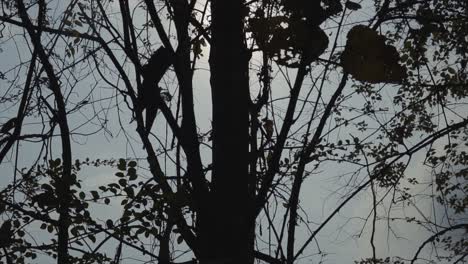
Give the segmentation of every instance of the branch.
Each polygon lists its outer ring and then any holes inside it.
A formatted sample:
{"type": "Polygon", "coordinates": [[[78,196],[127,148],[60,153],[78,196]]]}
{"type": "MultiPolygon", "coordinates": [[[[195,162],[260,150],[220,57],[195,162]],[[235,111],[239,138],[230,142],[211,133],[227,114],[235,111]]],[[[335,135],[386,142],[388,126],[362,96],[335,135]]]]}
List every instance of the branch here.
{"type": "Polygon", "coordinates": [[[260,260],[267,262],[271,264],[283,264],[284,262],[271,256],[264,253],[258,251],[254,251],[254,257],[260,260]]]}
{"type": "Polygon", "coordinates": [[[171,44],[167,34],[165,31],[157,12],[155,5],[153,0],[145,0],[144,2],[146,3],[148,10],[149,13],[152,21],[164,46],[169,49],[172,53],[174,53],[174,49],[171,44]]]}
{"type": "Polygon", "coordinates": [[[179,84],[182,102],[182,123],[181,127],[184,137],[177,137],[181,142],[182,147],[187,157],[187,169],[194,187],[194,199],[197,208],[206,206],[204,198],[208,194],[208,189],[205,180],[200,153],[199,143],[193,98],[193,85],[192,81],[193,73],[190,66],[190,44],[189,29],[190,7],[186,1],[174,1],[173,5],[174,13],[174,19],[178,40],[178,47],[176,53],[174,66],[177,79],[179,84]]]}
{"type": "MultiPolygon", "coordinates": [[[[58,255],[57,259],[58,263],[64,264],[68,263],[68,239],[69,237],[68,230],[70,223],[69,217],[70,193],[72,162],[72,157],[70,135],[70,131],[68,126],[67,115],[65,100],[62,94],[59,79],[55,73],[53,65],[49,62],[49,57],[46,53],[41,41],[40,32],[36,32],[22,0],[17,0],[18,11],[21,18],[30,37],[34,47],[49,79],[50,83],[50,88],[54,95],[58,110],[56,115],[61,133],[63,168],[62,176],[57,189],[57,195],[60,200],[58,211],[59,215],[58,232],[58,255]]],[[[46,9],[44,0],[39,1],[39,15],[41,18],[41,11],[46,9]]]]}
{"type": "MultiPolygon", "coordinates": [[[[439,138],[443,137],[451,132],[466,126],[468,123],[468,119],[461,122],[455,124],[451,126],[445,128],[427,137],[419,143],[414,146],[396,157],[383,168],[382,167],[382,171],[387,169],[397,161],[401,158],[407,155],[411,155],[423,148],[429,145],[439,138]]],[[[294,259],[296,259],[305,249],[326,224],[354,197],[368,186],[373,180],[378,178],[379,174],[376,174],[371,176],[369,180],[364,183],[360,186],[335,209],[315,231],[311,235],[300,249],[295,255],[294,259]]]]}
{"type": "Polygon", "coordinates": [[[291,95],[282,127],[276,143],[274,147],[272,157],[268,164],[268,170],[265,174],[262,184],[258,193],[256,201],[254,217],[258,216],[262,209],[267,199],[269,190],[273,181],[273,179],[279,168],[279,160],[280,160],[283,148],[286,142],[287,136],[294,121],[294,115],[296,106],[304,78],[307,73],[305,62],[301,62],[296,78],[293,88],[291,90],[291,95]]]}
{"type": "Polygon", "coordinates": [[[431,242],[436,238],[450,231],[457,229],[463,228],[467,228],[468,230],[468,224],[460,224],[450,227],[447,228],[439,232],[438,232],[430,237],[425,241],[423,243],[418,249],[416,253],[410,263],[411,264],[413,264],[416,260],[421,251],[424,247],[427,244],[431,242]]]}
{"type": "Polygon", "coordinates": [[[26,210],[21,206],[11,203],[1,200],[0,199],[0,204],[3,204],[16,210],[21,212],[26,215],[31,217],[34,219],[39,220],[52,224],[56,226],[58,225],[58,221],[52,219],[47,215],[45,215],[38,213],[26,210]]]}
{"type": "MultiPolygon", "coordinates": [[[[73,30],[65,30],[47,27],[48,26],[43,26],[31,25],[31,28],[36,31],[41,32],[53,33],[54,34],[70,37],[78,37],[80,38],[98,42],[99,38],[93,36],[85,33],[81,33],[77,31],[73,30]]],[[[27,24],[4,16],[0,16],[0,21],[12,24],[21,27],[26,28],[27,24]]]]}

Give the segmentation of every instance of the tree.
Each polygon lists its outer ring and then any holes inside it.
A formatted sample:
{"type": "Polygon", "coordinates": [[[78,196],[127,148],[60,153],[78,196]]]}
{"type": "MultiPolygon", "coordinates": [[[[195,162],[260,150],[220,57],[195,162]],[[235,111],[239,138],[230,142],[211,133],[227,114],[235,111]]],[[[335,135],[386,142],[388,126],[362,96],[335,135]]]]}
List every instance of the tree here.
{"type": "Polygon", "coordinates": [[[429,261],[463,261],[467,254],[466,230],[468,160],[466,150],[468,140],[467,97],[468,25],[467,4],[463,1],[368,0],[360,2],[333,0],[311,1],[304,0],[202,1],[191,0],[141,1],[43,1],[3,0],[0,17],[4,54],[1,67],[3,125],[1,129],[0,163],[13,163],[13,177],[0,193],[0,213],[5,221],[0,230],[12,238],[0,240],[0,260],[8,263],[26,263],[42,254],[56,258],[58,263],[120,263],[124,249],[130,249],[149,263],[255,263],[299,263],[306,253],[318,252],[318,259],[325,256],[317,235],[335,220],[339,211],[363,194],[369,194],[369,210],[360,225],[369,232],[370,254],[357,263],[398,263],[419,261],[428,244],[445,250],[429,257],[429,261]],[[315,175],[337,173],[337,167],[346,172],[340,179],[346,183],[338,205],[316,224],[308,220],[303,198],[309,182],[314,182],[315,175]],[[426,228],[428,236],[410,256],[384,256],[378,252],[378,225],[383,222],[390,226],[395,222],[405,222],[426,228]],[[99,159],[92,153],[77,152],[80,141],[106,137],[125,138],[131,151],[119,157],[99,159]],[[112,181],[101,186],[85,187],[82,178],[91,167],[112,168],[116,173],[112,181]],[[99,205],[121,211],[119,219],[101,219],[99,205]],[[442,217],[418,209],[427,200],[443,210],[442,217]],[[211,99],[200,97],[196,91],[208,79],[211,99]],[[403,209],[395,212],[394,207],[412,207],[420,213],[418,218],[405,215],[403,209]],[[415,167],[428,169],[432,174],[413,177],[407,171],[415,167]],[[113,255],[105,253],[106,243],[117,247],[113,255]],[[50,235],[27,235],[38,227],[50,235]],[[191,253],[177,260],[180,250],[191,253]],[[11,55],[14,48],[19,50],[16,57],[11,55]]]}

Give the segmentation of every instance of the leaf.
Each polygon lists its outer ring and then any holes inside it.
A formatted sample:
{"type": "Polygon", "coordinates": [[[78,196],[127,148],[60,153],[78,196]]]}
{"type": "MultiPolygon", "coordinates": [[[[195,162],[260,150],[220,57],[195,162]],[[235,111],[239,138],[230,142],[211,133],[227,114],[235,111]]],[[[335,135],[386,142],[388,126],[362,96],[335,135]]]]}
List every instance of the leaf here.
{"type": "Polygon", "coordinates": [[[134,192],[133,188],[129,187],[125,187],[127,188],[124,188],[124,190],[130,198],[133,198],[134,196],[134,192]]]}
{"type": "Polygon", "coordinates": [[[126,160],[124,159],[119,159],[119,163],[117,164],[117,168],[122,171],[126,171],[126,160]]]}
{"type": "Polygon", "coordinates": [[[130,161],[128,164],[129,167],[134,168],[137,166],[137,162],[135,161],[130,161]]]}
{"type": "Polygon", "coordinates": [[[127,185],[127,181],[125,179],[121,179],[117,182],[123,187],[125,187],[127,185]]]}
{"type": "Polygon", "coordinates": [[[82,34],[78,31],[74,29],[70,31],[73,37],[78,38],[79,40],[79,38],[81,35],[82,34]]]}
{"type": "Polygon", "coordinates": [[[65,25],[70,26],[72,26],[72,22],[68,20],[65,20],[63,21],[65,25]]]}
{"type": "Polygon", "coordinates": [[[127,174],[131,177],[128,179],[132,180],[135,180],[137,178],[136,169],[134,168],[129,168],[127,172],[127,174]]]}
{"type": "Polygon", "coordinates": [[[25,232],[21,230],[19,230],[15,233],[20,237],[24,237],[25,236],[25,232]]]}
{"type": "Polygon", "coordinates": [[[172,100],[172,96],[169,91],[162,91],[161,93],[161,97],[166,101],[168,102],[172,100]]]}
{"type": "Polygon", "coordinates": [[[136,173],[134,174],[129,174],[129,180],[132,180],[130,181],[135,180],[137,179],[137,174],[136,173]]]}
{"type": "Polygon", "coordinates": [[[347,1],[345,4],[346,8],[352,10],[356,11],[357,10],[361,9],[363,7],[360,4],[352,1],[347,1]]]}
{"type": "Polygon", "coordinates": [[[345,71],[349,73],[356,79],[363,82],[376,83],[401,83],[406,77],[406,69],[399,64],[399,55],[395,47],[386,44],[386,38],[366,26],[361,25],[357,25],[350,30],[347,37],[346,47],[341,57],[342,65],[345,71]]]}
{"type": "Polygon", "coordinates": [[[182,236],[178,236],[177,239],[177,243],[180,244],[183,242],[183,237],[182,236]]]}
{"type": "Polygon", "coordinates": [[[75,55],[75,51],[74,47],[70,46],[69,49],[70,52],[73,57],[75,55]]]}
{"type": "Polygon", "coordinates": [[[106,222],[107,229],[108,227],[109,229],[114,227],[113,221],[110,219],[109,218],[106,222]]]}
{"type": "Polygon", "coordinates": [[[449,68],[448,66],[447,71],[452,74],[456,74],[456,70],[450,67],[449,68]]]}
{"type": "Polygon", "coordinates": [[[94,201],[95,200],[99,199],[99,195],[97,191],[91,191],[91,193],[93,197],[94,201]]]}
{"type": "Polygon", "coordinates": [[[56,159],[52,161],[51,159],[51,167],[56,167],[60,166],[61,162],[61,159],[59,158],[56,159]]]}
{"type": "Polygon", "coordinates": [[[51,185],[45,183],[41,185],[41,188],[47,192],[53,192],[54,189],[53,188],[51,185]]]}
{"type": "Polygon", "coordinates": [[[31,199],[33,203],[37,203],[39,207],[43,208],[46,207],[53,207],[57,206],[57,200],[55,196],[52,192],[48,191],[41,193],[32,197],[31,198],[31,199]]]}
{"type": "Polygon", "coordinates": [[[263,128],[265,129],[266,137],[269,141],[271,139],[274,131],[274,125],[273,121],[268,119],[264,119],[263,128]]]}
{"type": "Polygon", "coordinates": [[[305,54],[303,55],[307,56],[307,63],[310,63],[317,59],[318,57],[324,53],[327,48],[329,44],[329,40],[327,35],[320,27],[316,27],[316,28],[308,30],[307,35],[308,40],[305,41],[305,45],[304,50],[305,54]]]}

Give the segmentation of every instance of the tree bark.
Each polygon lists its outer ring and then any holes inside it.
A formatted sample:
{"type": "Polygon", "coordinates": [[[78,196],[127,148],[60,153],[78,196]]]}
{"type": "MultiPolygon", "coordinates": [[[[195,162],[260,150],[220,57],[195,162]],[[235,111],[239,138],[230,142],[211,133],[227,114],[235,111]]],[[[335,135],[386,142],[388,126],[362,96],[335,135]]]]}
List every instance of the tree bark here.
{"type": "Polygon", "coordinates": [[[249,118],[248,103],[250,95],[249,90],[248,64],[250,57],[246,48],[243,27],[242,0],[213,0],[211,4],[212,18],[212,38],[210,56],[211,79],[213,114],[213,161],[212,182],[209,218],[204,218],[205,222],[201,223],[199,236],[201,248],[200,263],[253,263],[253,234],[255,226],[255,222],[252,217],[253,202],[248,191],[249,118]]]}

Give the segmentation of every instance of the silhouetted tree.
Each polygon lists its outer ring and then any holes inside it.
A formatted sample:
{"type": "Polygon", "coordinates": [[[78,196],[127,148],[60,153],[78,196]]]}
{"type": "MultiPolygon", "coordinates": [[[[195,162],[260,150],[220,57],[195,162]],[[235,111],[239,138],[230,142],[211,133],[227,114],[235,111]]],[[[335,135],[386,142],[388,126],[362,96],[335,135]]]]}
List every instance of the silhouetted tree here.
{"type": "Polygon", "coordinates": [[[466,223],[468,160],[466,148],[468,140],[467,113],[468,10],[465,1],[366,0],[361,2],[332,0],[198,0],[86,1],[1,0],[0,35],[4,51],[0,72],[2,125],[0,131],[0,163],[13,162],[14,172],[10,182],[0,192],[0,263],[28,263],[42,254],[56,259],[58,263],[122,263],[125,250],[131,249],[147,263],[179,263],[224,264],[264,262],[273,264],[298,263],[310,253],[312,259],[325,262],[327,253],[320,247],[319,233],[335,219],[339,211],[363,193],[370,194],[368,216],[361,216],[363,233],[370,245],[370,255],[356,263],[412,263],[419,259],[428,245],[446,250],[425,258],[431,261],[449,260],[460,263],[467,256],[466,223]],[[411,256],[381,256],[377,251],[378,223],[386,222],[390,228],[393,221],[418,225],[428,229],[428,237],[411,256]],[[313,222],[302,208],[310,202],[304,196],[309,184],[321,175],[338,174],[337,169],[347,172],[337,180],[337,190],[345,183],[335,208],[313,222]],[[76,153],[77,141],[114,136],[114,131],[127,140],[131,150],[126,159],[110,157],[98,159],[95,153],[76,153]],[[82,186],[83,174],[92,167],[109,167],[117,171],[112,181],[96,187],[82,186]],[[120,212],[120,218],[103,219],[98,206],[108,206],[120,212]],[[432,201],[434,210],[444,212],[442,217],[418,209],[421,202],[432,201]],[[425,165],[432,175],[411,176],[407,169],[425,165]],[[392,208],[409,206],[421,214],[414,217],[394,212],[392,208]],[[102,248],[111,243],[116,249],[112,256],[102,248]],[[211,98],[202,97],[204,85],[209,86],[211,98]],[[28,233],[39,226],[45,234],[28,233]]]}

